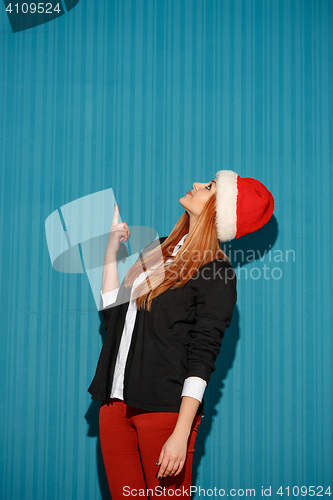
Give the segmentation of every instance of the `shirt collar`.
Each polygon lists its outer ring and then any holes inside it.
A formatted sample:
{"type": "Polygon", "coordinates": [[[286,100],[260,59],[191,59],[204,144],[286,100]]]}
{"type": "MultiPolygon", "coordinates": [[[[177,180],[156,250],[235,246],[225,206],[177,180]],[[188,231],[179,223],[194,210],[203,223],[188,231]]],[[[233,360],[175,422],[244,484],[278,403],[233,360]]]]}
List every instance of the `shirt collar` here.
{"type": "Polygon", "coordinates": [[[176,254],[183,244],[188,234],[189,233],[185,234],[179,242],[175,247],[173,251],[172,256],[174,256],[176,254]]]}

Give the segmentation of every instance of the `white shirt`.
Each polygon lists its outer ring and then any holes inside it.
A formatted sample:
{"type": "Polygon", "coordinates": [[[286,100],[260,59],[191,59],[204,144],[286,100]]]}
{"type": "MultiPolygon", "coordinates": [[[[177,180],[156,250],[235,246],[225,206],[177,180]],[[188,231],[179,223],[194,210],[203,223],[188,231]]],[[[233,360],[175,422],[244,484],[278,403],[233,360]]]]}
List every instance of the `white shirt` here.
{"type": "MultiPolygon", "coordinates": [[[[136,301],[133,297],[133,290],[152,272],[152,268],[147,271],[143,272],[134,280],[122,335],[116,362],[110,398],[114,398],[123,399],[123,393],[124,375],[125,367],[130,345],[136,317],[137,310],[136,301]]],[[[185,379],[181,396],[189,396],[202,401],[203,394],[207,384],[205,380],[199,377],[192,376],[185,379]]],[[[101,294],[103,302],[103,309],[109,305],[113,304],[116,300],[119,289],[119,287],[108,292],[101,294]]],[[[176,254],[186,239],[187,233],[179,242],[175,247],[172,256],[176,254]]],[[[168,258],[167,263],[173,260],[168,258]]]]}

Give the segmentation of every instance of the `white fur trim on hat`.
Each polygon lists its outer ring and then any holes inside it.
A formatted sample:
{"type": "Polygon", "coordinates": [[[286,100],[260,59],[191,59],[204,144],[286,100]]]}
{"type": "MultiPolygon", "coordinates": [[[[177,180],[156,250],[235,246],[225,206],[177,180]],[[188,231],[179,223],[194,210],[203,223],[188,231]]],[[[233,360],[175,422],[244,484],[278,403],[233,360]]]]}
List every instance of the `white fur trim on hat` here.
{"type": "Polygon", "coordinates": [[[217,180],[216,193],[216,222],[218,238],[221,242],[231,240],[236,237],[237,227],[237,217],[236,212],[238,188],[237,187],[237,180],[238,174],[230,170],[221,170],[216,173],[217,180]]]}

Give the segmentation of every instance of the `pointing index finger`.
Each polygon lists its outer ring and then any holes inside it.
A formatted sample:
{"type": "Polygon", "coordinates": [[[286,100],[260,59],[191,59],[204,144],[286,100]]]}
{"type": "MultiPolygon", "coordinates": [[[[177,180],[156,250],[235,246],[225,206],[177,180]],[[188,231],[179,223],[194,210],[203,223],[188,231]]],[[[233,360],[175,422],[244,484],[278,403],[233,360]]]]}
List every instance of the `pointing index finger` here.
{"type": "Polygon", "coordinates": [[[113,226],[118,224],[118,220],[119,210],[118,206],[115,202],[115,211],[113,216],[112,225],[113,226]]]}

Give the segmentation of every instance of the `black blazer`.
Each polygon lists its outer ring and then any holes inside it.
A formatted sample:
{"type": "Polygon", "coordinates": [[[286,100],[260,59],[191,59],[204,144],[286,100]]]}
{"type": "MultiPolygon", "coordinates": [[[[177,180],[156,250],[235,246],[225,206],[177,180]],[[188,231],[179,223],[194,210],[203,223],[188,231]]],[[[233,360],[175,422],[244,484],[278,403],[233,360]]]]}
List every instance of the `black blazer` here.
{"type": "MultiPolygon", "coordinates": [[[[181,404],[181,394],[184,382],[187,377],[196,376],[203,378],[208,384],[212,373],[215,369],[215,361],[220,349],[225,330],[230,324],[234,307],[237,300],[236,275],[233,267],[226,261],[217,259],[201,267],[198,273],[193,277],[180,289],[170,289],[153,299],[151,311],[140,309],[137,313],[124,373],[124,401],[127,405],[151,411],[163,411],[178,412],[181,404]]],[[[131,289],[121,284],[115,305],[102,310],[106,330],[106,334],[94,378],[88,390],[94,400],[109,400],[116,361],[130,298],[131,289]]],[[[156,240],[142,251],[141,255],[162,243],[167,237],[156,240]]],[[[204,415],[203,400],[198,408],[197,414],[204,415]]]]}

